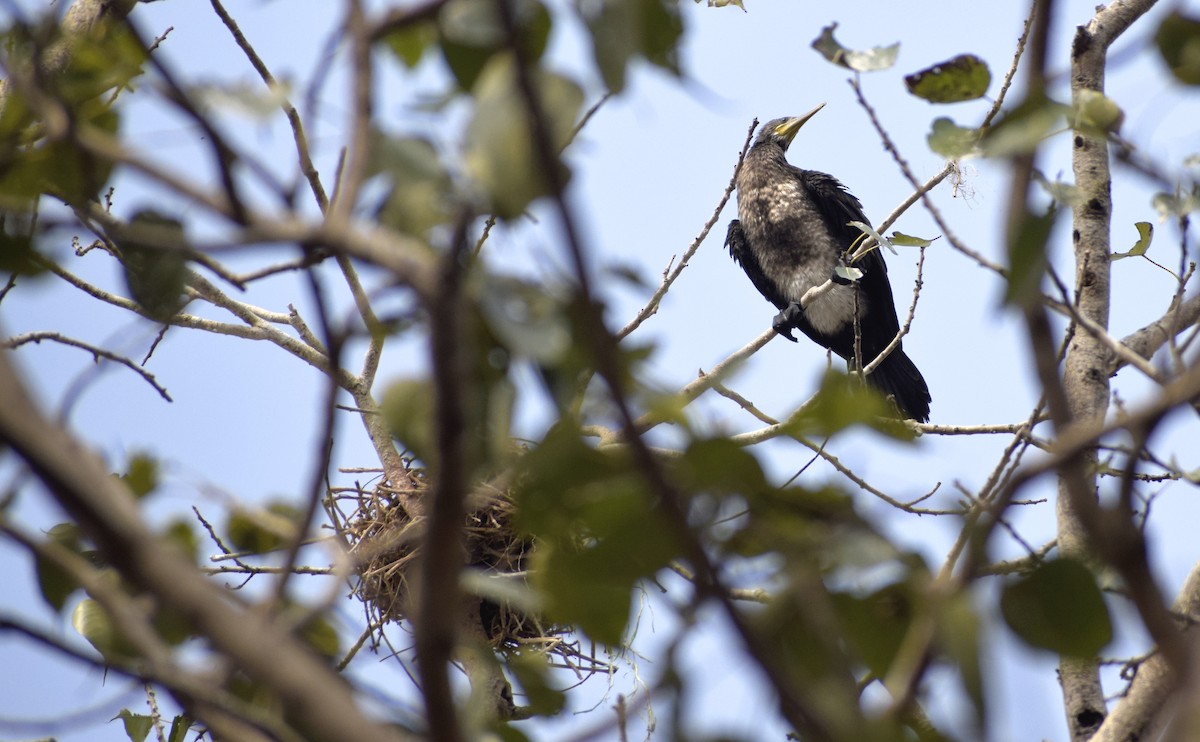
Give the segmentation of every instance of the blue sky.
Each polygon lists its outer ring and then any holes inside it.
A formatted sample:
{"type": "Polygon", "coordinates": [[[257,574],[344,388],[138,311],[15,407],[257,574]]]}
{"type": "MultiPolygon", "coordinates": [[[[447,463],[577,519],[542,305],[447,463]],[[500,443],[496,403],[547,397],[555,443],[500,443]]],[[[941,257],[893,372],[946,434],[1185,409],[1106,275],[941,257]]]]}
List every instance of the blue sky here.
{"type": "MultiPolygon", "coordinates": [[[[634,266],[650,284],[690,244],[718,203],[751,120],[799,114],[824,101],[827,107],[803,128],[789,154],[793,164],[836,174],[878,222],[911,192],[846,84],[848,71],[828,64],[808,47],[823,26],[838,20],[838,40],[853,48],[902,43],[896,68],[862,77],[863,90],[920,179],[938,172],[943,161],[924,146],[932,118],[951,115],[961,126],[978,123],[990,101],[936,107],[904,93],[902,75],[969,51],[993,67],[992,96],[1008,66],[1026,9],[1015,4],[851,2],[839,6],[747,0],[749,12],[681,3],[687,23],[682,81],[638,64],[625,92],[605,104],[571,150],[571,198],[597,264],[634,266]]],[[[117,465],[131,452],[148,448],[167,462],[168,485],[153,516],[166,518],[194,504],[216,514],[231,502],[297,494],[306,482],[317,423],[319,376],[275,347],[193,332],[174,332],[156,353],[150,368],[176,399],[169,405],[126,370],[106,368],[89,380],[69,414],[72,426],[117,465]]],[[[939,240],[928,250],[917,318],[904,347],[924,373],[933,394],[933,423],[1012,423],[1025,417],[1036,400],[1023,332],[1000,306],[1001,284],[939,240]]],[[[637,335],[657,345],[649,369],[664,389],[679,387],[764,331],[774,313],[720,246],[731,203],[656,315],[637,335]]],[[[1200,148],[1195,130],[1200,98],[1170,82],[1148,45],[1157,22],[1151,18],[1118,44],[1106,91],[1127,113],[1123,134],[1158,162],[1177,163],[1200,148]]],[[[833,441],[831,449],[860,475],[899,499],[911,499],[942,483],[934,503],[954,503],[956,486],[979,487],[1008,438],[935,438],[907,447],[856,433],[833,441]]],[[[6,721],[54,718],[82,708],[89,723],[109,718],[125,681],[64,665],[0,635],[0,665],[30,669],[0,675],[0,737],[36,736],[35,727],[5,727],[6,721]]],[[[990,633],[993,740],[1065,738],[1052,659],[1022,647],[1002,626],[990,633]]],[[[691,700],[706,728],[759,739],[774,711],[723,628],[715,625],[689,640],[683,662],[704,679],[691,700]]],[[[141,357],[155,329],[47,280],[12,294],[0,308],[4,334],[53,329],[141,357]]],[[[302,91],[338,18],[330,2],[251,3],[234,10],[243,30],[276,73],[302,91]]],[[[134,15],[147,35],[174,28],[160,52],[195,80],[258,82],[205,3],[157,3],[139,6],[134,15]]],[[[775,340],[729,382],[769,414],[784,416],[812,394],[826,362],[818,347],[775,340]]],[[[971,160],[956,194],[944,184],[934,196],[955,232],[974,249],[1002,263],[1006,172],[991,162],[971,160]]],[[[462,132],[411,105],[444,84],[440,63],[427,60],[412,78],[388,74],[379,83],[379,116],[396,132],[426,134],[453,150],[462,132]]],[[[1200,516],[1191,487],[1175,484],[1155,502],[1153,563],[1171,594],[1198,557],[1189,528],[1200,516]]],[[[1119,337],[1162,315],[1173,287],[1168,276],[1143,260],[1115,263],[1112,333],[1119,337]]],[[[134,96],[125,125],[163,161],[203,179],[208,171],[196,130],[134,96]]],[[[548,213],[535,209],[538,220],[498,231],[486,249],[492,265],[520,272],[567,264],[548,213]]],[[[857,492],[862,509],[889,533],[937,565],[957,531],[956,522],[899,514],[857,492]]],[[[18,360],[50,409],[92,363],[81,352],[45,344],[20,350],[18,360]]],[[[1147,182],[1118,169],[1114,189],[1113,248],[1122,251],[1135,241],[1134,221],[1156,221],[1147,182]]],[[[346,111],[340,53],[321,99],[313,141],[320,168],[331,171],[346,111]]],[[[20,553],[0,542],[6,610],[53,624],[20,553]]],[[[244,147],[277,164],[290,161],[290,137],[280,115],[261,121],[230,114],[226,127],[244,147]]],[[[1094,2],[1059,2],[1051,58],[1051,91],[1065,100],[1067,55],[1074,26],[1089,18],[1094,2]]],[[[572,22],[558,23],[549,54],[557,67],[578,77],[587,66],[585,37],[572,22]]],[[[257,286],[248,301],[276,310],[311,306],[302,284],[285,276],[257,286]]],[[[370,466],[374,457],[356,419],[342,419],[335,465],[370,466]]],[[[730,402],[704,400],[693,416],[711,429],[742,431],[759,427],[730,402]]],[[[769,471],[783,480],[809,459],[809,453],[794,443],[774,442],[757,448],[769,471]]],[[[1011,523],[1036,547],[1054,535],[1051,503],[1014,512],[1011,523]]],[[[1194,470],[1196,420],[1179,417],[1162,434],[1161,445],[1194,470]]],[[[612,326],[625,324],[649,294],[611,282],[603,286],[612,326]]],[[[117,180],[117,212],[173,199],[132,176],[117,180]]],[[[911,296],[917,253],[905,248],[887,260],[901,314],[911,296]]],[[[420,371],[424,350],[413,343],[389,345],[380,380],[420,371]]],[[[61,741],[123,739],[117,726],[69,722],[51,729],[61,741]]],[[[27,528],[47,528],[61,517],[33,490],[18,505],[27,528]]],[[[1068,138],[1060,136],[1044,149],[1041,165],[1048,176],[1070,179],[1068,138]]],[[[71,269],[107,286],[121,287],[110,262],[95,255],[70,262],[71,269]]],[[[669,611],[651,607],[641,630],[645,655],[670,632],[669,611]]],[[[926,213],[914,207],[895,227],[906,233],[933,238],[939,232],[926,213]]],[[[387,662],[364,671],[371,683],[394,690],[409,682],[387,662]]],[[[1114,382],[1123,399],[1133,402],[1153,391],[1127,370],[1114,382]]],[[[1161,224],[1151,254],[1176,262],[1178,234],[1161,224]]],[[[1069,277],[1067,232],[1054,240],[1054,256],[1069,277]]],[[[536,404],[523,408],[522,424],[535,433],[544,416],[536,404]]],[[[835,478],[829,467],[814,466],[801,482],[814,485],[835,478]]],[[[581,76],[589,105],[602,91],[598,80],[581,76]]],[[[629,692],[633,676],[627,670],[614,679],[614,692],[629,692]]],[[[998,536],[996,552],[1019,556],[1017,544],[998,536]]],[[[938,719],[956,719],[958,707],[933,708],[938,719]]],[[[593,679],[586,693],[600,695],[605,680],[593,679]]],[[[600,711],[566,723],[596,724],[600,711]]],[[[638,671],[652,678],[658,671],[648,661],[638,671]]],[[[261,259],[253,255],[231,261],[246,266],[261,259]]],[[[984,613],[996,607],[984,590],[984,613]]],[[[200,218],[191,229],[213,229],[200,218]]]]}

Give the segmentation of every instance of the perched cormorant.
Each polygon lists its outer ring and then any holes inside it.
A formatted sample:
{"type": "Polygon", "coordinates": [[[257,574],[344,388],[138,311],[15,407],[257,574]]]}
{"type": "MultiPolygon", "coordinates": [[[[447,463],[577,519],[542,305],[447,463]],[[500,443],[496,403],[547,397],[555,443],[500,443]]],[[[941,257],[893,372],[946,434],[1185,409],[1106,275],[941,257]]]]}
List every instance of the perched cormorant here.
{"type": "MultiPolygon", "coordinates": [[[[834,271],[844,251],[863,236],[849,221],[868,223],[859,201],[829,174],[793,167],[784,155],[797,132],[822,106],[802,116],[776,119],[763,126],[737,174],[738,219],[729,223],[726,246],[760,293],[780,310],[773,323],[777,332],[795,342],[791,329],[798,329],[814,341],[854,364],[855,354],[855,308],[858,313],[859,357],[864,366],[872,362],[898,334],[899,325],[884,259],[876,248],[852,264],[864,275],[853,283],[835,276],[834,271]],[[798,304],[807,290],[833,277],[836,284],[804,309],[798,304]]],[[[931,398],[925,380],[899,344],[867,378],[868,383],[892,398],[905,418],[927,422],[931,398]]]]}

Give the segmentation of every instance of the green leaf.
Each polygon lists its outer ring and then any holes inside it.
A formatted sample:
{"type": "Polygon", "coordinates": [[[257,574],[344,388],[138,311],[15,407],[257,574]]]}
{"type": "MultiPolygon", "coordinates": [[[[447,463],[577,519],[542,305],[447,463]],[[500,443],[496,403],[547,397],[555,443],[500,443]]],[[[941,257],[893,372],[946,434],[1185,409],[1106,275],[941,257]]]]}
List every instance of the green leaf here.
{"type": "Polygon", "coordinates": [[[1096,656],[1112,639],[1112,627],[1106,604],[1092,574],[1081,562],[1070,559],[1059,559],[1042,563],[1030,574],[1005,586],[1001,595],[1000,605],[1005,621],[1014,632],[1029,644],[1064,655],[1087,658],[1096,656]]]}
{"type": "Polygon", "coordinates": [[[676,3],[671,0],[599,0],[586,6],[584,16],[592,41],[594,59],[609,92],[618,93],[625,88],[628,63],[638,56],[672,73],[679,74],[677,47],[683,31],[682,21],[676,3]]]}
{"type": "MultiPolygon", "coordinates": [[[[741,9],[746,13],[746,9],[743,3],[743,0],[707,0],[707,7],[718,7],[733,6],[741,9]]],[[[701,0],[695,0],[698,4],[701,0]]]]}
{"type": "Polygon", "coordinates": [[[1155,40],[1162,58],[1172,73],[1179,81],[1189,85],[1200,85],[1200,19],[1186,16],[1176,10],[1165,18],[1156,33],[1155,40]]]}
{"type": "Polygon", "coordinates": [[[905,77],[905,83],[909,93],[932,103],[953,103],[976,99],[984,96],[991,82],[991,71],[983,60],[973,54],[962,54],[946,61],[936,64],[905,77]]]}
{"type": "Polygon", "coordinates": [[[144,742],[152,727],[153,723],[153,717],[149,715],[142,715],[133,713],[127,709],[122,709],[114,719],[122,719],[125,731],[127,735],[132,742],[144,742]]]}
{"type": "Polygon", "coordinates": [[[572,340],[572,328],[561,299],[548,291],[545,286],[510,276],[494,275],[481,288],[480,304],[483,318],[498,340],[514,355],[532,359],[541,366],[558,366],[569,351],[572,340]]]}
{"type": "MultiPolygon", "coordinates": [[[[35,248],[34,236],[37,217],[33,201],[25,202],[25,197],[21,196],[11,199],[6,198],[4,193],[0,190],[0,273],[28,276],[35,276],[47,272],[46,264],[35,248]],[[5,209],[5,203],[11,204],[5,209]]],[[[0,164],[0,189],[4,181],[3,166],[0,164]]],[[[0,151],[4,147],[0,142],[0,151]]],[[[4,159],[0,154],[0,163],[4,159]]]]}
{"type": "Polygon", "coordinates": [[[598,451],[583,442],[579,428],[562,421],[548,432],[543,441],[520,460],[515,493],[517,526],[540,539],[532,557],[532,581],[545,598],[547,616],[557,622],[574,625],[595,640],[612,645],[620,643],[630,614],[631,594],[635,583],[666,565],[679,552],[671,528],[657,508],[625,450],[598,451]]]}
{"type": "MultiPolygon", "coordinates": [[[[462,90],[473,89],[484,69],[496,54],[507,47],[506,33],[493,0],[452,0],[441,11],[438,17],[437,29],[440,35],[440,46],[443,56],[462,90]]],[[[535,63],[540,59],[546,47],[551,26],[551,18],[545,6],[537,0],[520,0],[509,4],[516,26],[517,39],[528,62],[535,63]]]]}
{"type": "Polygon", "coordinates": [[[391,432],[415,457],[428,464],[434,456],[433,437],[433,385],[426,379],[403,379],[391,383],[384,392],[380,409],[391,432]]]}
{"type": "Polygon", "coordinates": [[[894,245],[908,247],[928,247],[933,243],[934,239],[929,239],[921,238],[894,231],[888,240],[894,245]]]}
{"type": "Polygon", "coordinates": [[[726,438],[714,438],[692,441],[673,467],[686,489],[693,492],[708,492],[749,494],[764,491],[769,487],[760,463],[751,452],[726,438]]]}
{"type": "Polygon", "coordinates": [[[1082,201],[1078,188],[1072,183],[1064,181],[1049,181],[1041,171],[1035,169],[1032,173],[1033,180],[1054,199],[1057,204],[1070,207],[1078,206],[1082,201]]]}
{"type": "Polygon", "coordinates": [[[878,247],[875,249],[886,248],[893,254],[898,254],[893,245],[869,224],[861,221],[853,220],[848,222],[848,225],[856,228],[861,231],[865,235],[873,239],[878,247]]]}
{"type": "Polygon", "coordinates": [[[951,118],[939,117],[932,122],[932,128],[930,133],[927,137],[927,143],[932,151],[950,160],[956,160],[971,154],[975,151],[980,139],[979,129],[957,126],[951,118]]]}
{"type": "Polygon", "coordinates": [[[1041,280],[1047,266],[1047,243],[1058,214],[1057,208],[1050,208],[1044,214],[1038,215],[1029,210],[1022,214],[1020,223],[1009,246],[1009,276],[1004,303],[1024,306],[1027,302],[1039,300],[1041,280]]]}
{"type": "Polygon", "coordinates": [[[852,50],[843,46],[835,39],[834,34],[838,24],[834,23],[823,28],[819,36],[811,42],[811,47],[832,63],[859,72],[883,70],[893,66],[898,55],[900,46],[899,42],[885,47],[875,47],[864,50],[852,50]]]}
{"type": "Polygon", "coordinates": [[[121,475],[121,479],[134,495],[138,499],[144,498],[158,487],[159,481],[159,462],[147,453],[139,453],[133,455],[128,462],[126,472],[121,475]]]}
{"type": "Polygon", "coordinates": [[[525,703],[534,715],[547,716],[558,714],[566,707],[566,694],[550,685],[551,669],[548,664],[546,655],[542,653],[524,651],[508,654],[505,658],[507,667],[511,675],[518,683],[525,696],[525,703]]]}
{"type": "Polygon", "coordinates": [[[230,543],[238,550],[254,554],[262,554],[282,547],[286,541],[295,537],[300,514],[289,502],[276,501],[268,504],[265,509],[234,508],[228,515],[225,532],[230,543]]]}
{"type": "MultiPolygon", "coordinates": [[[[787,421],[785,428],[789,434],[828,436],[855,425],[864,425],[898,440],[910,441],[916,434],[896,418],[896,414],[890,403],[876,390],[867,386],[858,378],[831,370],[826,373],[812,404],[802,410],[799,415],[787,421]]],[[[866,363],[873,359],[862,359],[866,363]]]]}
{"type": "Polygon", "coordinates": [[[1200,186],[1193,186],[1190,191],[1177,190],[1174,195],[1162,192],[1155,194],[1152,200],[1152,204],[1162,219],[1177,218],[1187,215],[1200,209],[1200,186]]]}
{"type": "Polygon", "coordinates": [[[386,179],[390,188],[375,210],[376,220],[384,226],[423,238],[429,230],[448,221],[454,209],[455,199],[451,179],[431,142],[420,137],[393,137],[379,131],[373,131],[368,143],[369,176],[381,175],[386,179]]]}
{"type": "Polygon", "coordinates": [[[126,658],[136,656],[133,646],[123,637],[107,612],[99,603],[90,598],[84,598],[74,609],[71,619],[71,626],[105,657],[119,657],[126,658]]]}
{"type": "Polygon", "coordinates": [[[864,274],[862,270],[855,267],[849,266],[839,263],[834,267],[834,274],[843,279],[850,282],[855,282],[862,278],[864,274]]]}
{"type": "Polygon", "coordinates": [[[1148,222],[1136,222],[1135,226],[1139,234],[1139,238],[1128,252],[1120,253],[1115,253],[1111,256],[1113,260],[1145,255],[1151,243],[1154,230],[1153,224],[1148,222]]]}
{"type": "Polygon", "coordinates": [[[173,718],[170,730],[167,738],[167,742],[185,742],[186,737],[193,724],[193,720],[189,717],[185,715],[178,715],[173,718]]]}
{"type": "Polygon", "coordinates": [[[424,56],[430,45],[437,40],[437,26],[431,22],[408,24],[386,35],[383,40],[386,47],[396,55],[407,68],[411,69],[415,68],[424,56]]]}
{"type": "Polygon", "coordinates": [[[1044,98],[1035,97],[1024,101],[1008,113],[985,133],[981,143],[983,152],[987,157],[1008,157],[1033,151],[1049,136],[1061,126],[1063,117],[1069,113],[1070,108],[1054,101],[1044,98]]]}
{"type": "MultiPolygon", "coordinates": [[[[531,201],[552,191],[551,182],[543,170],[534,145],[534,135],[522,91],[516,83],[514,63],[510,55],[500,54],[495,57],[481,74],[474,89],[475,109],[467,129],[465,158],[467,169],[488,195],[492,212],[503,218],[510,219],[520,216],[531,201]]],[[[583,94],[578,85],[566,78],[544,70],[530,70],[552,141],[546,143],[557,153],[567,144],[583,100],[583,94]]],[[[569,174],[562,162],[557,162],[560,172],[560,182],[565,182],[569,174]]]]}
{"type": "Polygon", "coordinates": [[[1073,99],[1072,115],[1073,127],[1076,131],[1095,137],[1103,138],[1109,133],[1118,132],[1124,119],[1124,112],[1113,100],[1099,91],[1084,88],[1077,91],[1073,99]]]}
{"type": "Polygon", "coordinates": [[[831,596],[845,635],[857,653],[876,677],[885,677],[907,632],[913,617],[913,601],[908,586],[902,583],[887,586],[864,597],[860,597],[847,593],[836,593],[831,596]]]}
{"type": "MultiPolygon", "coordinates": [[[[69,596],[80,587],[69,572],[54,561],[39,554],[35,560],[35,564],[40,592],[43,598],[54,610],[61,612],[69,596]]],[[[65,522],[54,526],[47,532],[48,540],[75,554],[81,553],[82,546],[79,529],[75,523],[65,522]]]]}
{"type": "Polygon", "coordinates": [[[178,549],[180,553],[187,557],[194,563],[198,557],[200,545],[199,540],[190,521],[180,518],[172,521],[161,531],[160,538],[178,549]]]}
{"type": "Polygon", "coordinates": [[[120,248],[126,282],[133,299],[151,319],[164,322],[174,316],[184,305],[183,294],[189,272],[186,254],[186,242],[182,223],[178,220],[149,209],[143,209],[134,214],[128,225],[114,235],[120,248]]]}
{"type": "Polygon", "coordinates": [[[321,615],[317,615],[299,627],[298,632],[301,639],[313,649],[320,656],[331,662],[338,659],[340,651],[340,640],[336,629],[328,619],[321,615]]]}
{"type": "Polygon", "coordinates": [[[964,689],[972,702],[977,720],[982,721],[985,715],[985,703],[980,652],[980,619],[972,605],[971,596],[963,591],[952,596],[943,604],[937,627],[937,643],[942,652],[958,669],[964,689]]]}

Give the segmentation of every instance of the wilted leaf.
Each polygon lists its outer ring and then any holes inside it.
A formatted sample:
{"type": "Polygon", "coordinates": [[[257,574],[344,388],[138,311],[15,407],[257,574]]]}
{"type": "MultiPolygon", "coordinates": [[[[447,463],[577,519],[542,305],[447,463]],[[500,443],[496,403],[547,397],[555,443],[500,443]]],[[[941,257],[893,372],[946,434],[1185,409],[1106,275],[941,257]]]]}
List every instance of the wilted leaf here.
{"type": "Polygon", "coordinates": [[[980,137],[979,129],[957,126],[950,118],[940,117],[933,121],[931,131],[927,138],[928,145],[932,151],[950,160],[957,160],[973,152],[977,147],[980,137]]]}
{"type": "Polygon", "coordinates": [[[1113,260],[1116,260],[1129,257],[1145,255],[1151,243],[1153,235],[1153,224],[1146,222],[1136,222],[1135,226],[1139,234],[1139,238],[1128,252],[1120,253],[1115,253],[1111,256],[1113,260]]]}
{"type": "MultiPolygon", "coordinates": [[[[515,68],[511,55],[503,54],[495,57],[481,74],[474,89],[475,110],[467,129],[465,158],[468,169],[489,196],[491,208],[498,216],[509,219],[519,216],[533,199],[551,193],[551,184],[537,154],[525,100],[515,78],[515,68]]],[[[549,125],[551,141],[546,143],[556,152],[567,144],[583,100],[583,92],[574,82],[548,71],[531,71],[539,96],[541,109],[549,125]]],[[[565,182],[568,173],[560,161],[560,182],[565,182]]]]}
{"type": "Polygon", "coordinates": [[[1112,639],[1112,626],[1103,597],[1091,572],[1079,562],[1069,559],[1059,559],[1041,564],[1029,575],[1007,585],[1001,594],[1000,607],[1006,622],[1014,632],[1029,644],[1061,654],[1079,657],[1095,657],[1112,639]]]}
{"type": "Polygon", "coordinates": [[[1186,16],[1176,10],[1166,17],[1157,31],[1155,40],[1161,55],[1173,75],[1182,82],[1189,85],[1200,85],[1200,20],[1186,16]]]}
{"type": "Polygon", "coordinates": [[[181,309],[184,303],[183,294],[188,274],[183,225],[180,221],[149,209],[144,209],[134,214],[129,223],[116,237],[121,251],[121,259],[128,288],[132,297],[149,317],[160,322],[167,321],[181,309]]]}
{"type": "Polygon", "coordinates": [[[970,54],[962,54],[951,59],[934,65],[905,77],[905,83],[909,93],[933,103],[954,103],[980,98],[986,93],[991,81],[991,73],[986,63],[977,56],[970,54]]]}
{"type": "Polygon", "coordinates": [[[875,47],[864,50],[852,50],[841,45],[833,36],[838,24],[834,23],[823,28],[819,36],[812,42],[811,47],[832,63],[859,72],[883,70],[893,66],[898,55],[900,45],[898,42],[886,47],[875,47]]]}

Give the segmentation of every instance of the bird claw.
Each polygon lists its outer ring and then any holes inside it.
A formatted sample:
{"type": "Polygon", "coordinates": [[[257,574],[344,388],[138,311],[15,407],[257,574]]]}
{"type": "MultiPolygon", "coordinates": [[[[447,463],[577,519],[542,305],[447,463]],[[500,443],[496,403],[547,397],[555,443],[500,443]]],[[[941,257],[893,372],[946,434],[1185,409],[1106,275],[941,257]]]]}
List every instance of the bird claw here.
{"type": "Polygon", "coordinates": [[[793,302],[778,313],[773,320],[773,329],[780,335],[793,342],[797,342],[797,338],[792,334],[792,330],[796,327],[796,321],[803,315],[803,309],[797,302],[793,302]]]}

